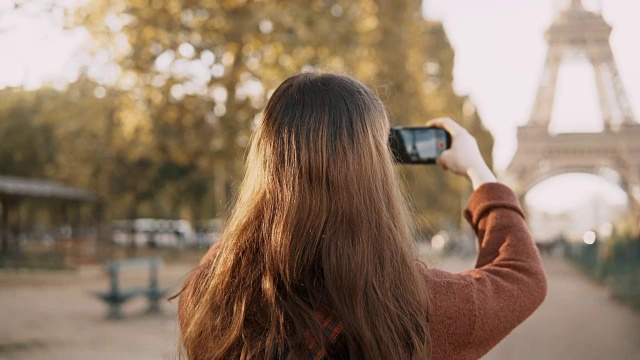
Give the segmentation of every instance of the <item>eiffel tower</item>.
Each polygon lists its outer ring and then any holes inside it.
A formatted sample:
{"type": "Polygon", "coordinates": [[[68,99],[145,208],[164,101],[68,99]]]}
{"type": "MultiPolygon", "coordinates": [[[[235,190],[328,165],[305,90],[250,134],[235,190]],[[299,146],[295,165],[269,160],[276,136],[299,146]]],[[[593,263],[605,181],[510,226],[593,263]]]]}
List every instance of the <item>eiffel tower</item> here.
{"type": "Polygon", "coordinates": [[[517,130],[518,148],[512,161],[506,170],[507,179],[518,193],[522,196],[535,185],[555,175],[575,172],[602,175],[612,170],[617,173],[618,185],[629,195],[629,207],[637,212],[640,208],[640,125],[635,120],[619,75],[609,43],[609,38],[612,28],[600,15],[586,10],[580,0],[571,0],[570,4],[560,13],[545,34],[549,49],[529,122],[517,130]],[[576,57],[585,58],[593,68],[604,130],[598,133],[565,133],[553,135],[549,133],[549,124],[555,97],[558,71],[563,60],[576,57]]]}

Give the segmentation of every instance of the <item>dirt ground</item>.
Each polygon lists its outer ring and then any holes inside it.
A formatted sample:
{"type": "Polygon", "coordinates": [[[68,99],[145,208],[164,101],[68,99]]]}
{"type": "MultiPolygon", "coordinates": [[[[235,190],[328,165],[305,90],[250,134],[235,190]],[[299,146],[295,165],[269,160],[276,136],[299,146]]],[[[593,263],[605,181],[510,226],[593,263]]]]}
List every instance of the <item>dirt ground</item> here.
{"type": "MultiPolygon", "coordinates": [[[[163,311],[162,315],[145,315],[146,305],[144,299],[134,300],[124,306],[125,320],[113,321],[104,319],[108,307],[93,295],[93,291],[106,291],[108,286],[108,279],[99,266],[89,266],[77,272],[55,273],[0,273],[0,316],[1,320],[0,335],[0,359],[58,359],[62,360],[89,359],[101,360],[122,359],[175,359],[177,352],[178,327],[176,319],[177,301],[170,302],[164,301],[161,305],[163,311]]],[[[167,265],[160,271],[160,285],[177,290],[190,269],[189,265],[167,265]]],[[[124,271],[123,287],[147,284],[147,274],[144,269],[124,271]]]]}
{"type": "MultiPolygon", "coordinates": [[[[163,315],[143,315],[146,305],[143,300],[137,300],[125,305],[126,320],[105,321],[106,307],[91,292],[107,289],[107,278],[99,266],[89,266],[75,272],[46,273],[42,272],[0,272],[0,359],[23,360],[53,359],[67,360],[84,359],[176,359],[178,331],[176,317],[176,303],[162,302],[163,315]]],[[[543,306],[484,358],[491,360],[516,359],[640,359],[640,314],[610,299],[605,288],[588,280],[576,269],[561,259],[549,258],[545,263],[549,278],[549,293],[543,306]]],[[[161,285],[178,289],[191,266],[173,264],[164,267],[160,275],[161,285]]],[[[432,259],[432,265],[451,271],[461,271],[473,265],[473,259],[432,259]]],[[[144,270],[131,270],[124,279],[124,285],[144,284],[147,278],[144,270]]]]}

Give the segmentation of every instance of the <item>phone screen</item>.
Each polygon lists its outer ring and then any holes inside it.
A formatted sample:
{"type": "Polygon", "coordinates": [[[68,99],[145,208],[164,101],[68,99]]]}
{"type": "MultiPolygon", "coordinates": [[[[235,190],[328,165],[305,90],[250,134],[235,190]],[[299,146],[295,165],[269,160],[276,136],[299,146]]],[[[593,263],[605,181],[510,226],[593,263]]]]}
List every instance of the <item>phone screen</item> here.
{"type": "Polygon", "coordinates": [[[445,130],[440,128],[416,127],[395,127],[391,129],[390,142],[393,153],[396,161],[402,163],[414,164],[435,163],[435,159],[444,151],[450,147],[450,136],[445,130]]]}

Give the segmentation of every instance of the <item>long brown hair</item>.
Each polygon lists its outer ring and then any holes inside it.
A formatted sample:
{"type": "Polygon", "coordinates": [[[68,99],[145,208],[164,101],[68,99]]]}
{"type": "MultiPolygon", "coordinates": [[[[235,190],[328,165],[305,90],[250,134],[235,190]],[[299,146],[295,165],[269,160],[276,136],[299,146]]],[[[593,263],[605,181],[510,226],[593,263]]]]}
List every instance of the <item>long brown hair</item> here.
{"type": "Polygon", "coordinates": [[[365,85],[345,75],[303,73],[289,78],[278,87],[268,102],[251,144],[244,178],[237,202],[223,233],[221,247],[216,257],[206,265],[200,277],[193,284],[192,295],[184,307],[182,345],[190,359],[270,359],[305,353],[309,337],[314,339],[330,354],[347,353],[351,359],[396,359],[427,358],[429,351],[427,328],[427,290],[414,254],[410,218],[396,176],[387,142],[389,125],[382,103],[365,85]],[[327,339],[315,313],[321,309],[344,327],[340,337],[341,349],[327,339]]]}

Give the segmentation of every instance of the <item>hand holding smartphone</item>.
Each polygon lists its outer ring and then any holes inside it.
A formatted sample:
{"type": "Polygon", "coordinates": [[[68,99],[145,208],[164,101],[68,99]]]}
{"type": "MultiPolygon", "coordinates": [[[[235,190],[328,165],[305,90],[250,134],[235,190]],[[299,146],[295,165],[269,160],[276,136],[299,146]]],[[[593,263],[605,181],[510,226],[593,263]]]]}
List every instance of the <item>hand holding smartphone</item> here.
{"type": "Polygon", "coordinates": [[[437,118],[426,123],[427,127],[436,127],[445,129],[455,142],[451,144],[451,148],[443,153],[437,158],[437,162],[445,171],[448,170],[456,174],[466,176],[471,180],[474,190],[483,184],[489,182],[496,182],[495,176],[484,160],[478,146],[476,139],[465,129],[453,120],[449,118],[437,118]]]}
{"type": "Polygon", "coordinates": [[[391,128],[389,140],[394,159],[397,163],[406,164],[435,164],[438,156],[443,152],[451,147],[451,136],[447,131],[439,127],[415,127],[399,126],[391,128]]]}

